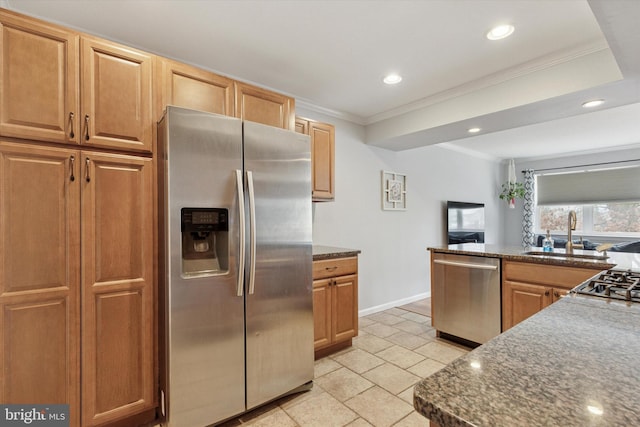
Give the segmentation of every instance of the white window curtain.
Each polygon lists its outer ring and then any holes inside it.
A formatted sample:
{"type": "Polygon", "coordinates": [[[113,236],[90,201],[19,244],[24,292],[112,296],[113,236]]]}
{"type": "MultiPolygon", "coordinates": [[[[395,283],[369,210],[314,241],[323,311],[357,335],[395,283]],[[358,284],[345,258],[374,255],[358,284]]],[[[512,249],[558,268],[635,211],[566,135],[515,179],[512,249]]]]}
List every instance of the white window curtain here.
{"type": "Polygon", "coordinates": [[[640,201],[640,165],[610,169],[538,175],[537,180],[537,205],[564,205],[587,204],[640,201]]]}
{"type": "Polygon", "coordinates": [[[535,190],[535,175],[533,169],[528,169],[524,171],[524,184],[525,193],[523,203],[524,208],[523,223],[523,235],[522,240],[523,246],[533,246],[535,234],[534,231],[534,222],[535,206],[534,202],[535,190]]]}

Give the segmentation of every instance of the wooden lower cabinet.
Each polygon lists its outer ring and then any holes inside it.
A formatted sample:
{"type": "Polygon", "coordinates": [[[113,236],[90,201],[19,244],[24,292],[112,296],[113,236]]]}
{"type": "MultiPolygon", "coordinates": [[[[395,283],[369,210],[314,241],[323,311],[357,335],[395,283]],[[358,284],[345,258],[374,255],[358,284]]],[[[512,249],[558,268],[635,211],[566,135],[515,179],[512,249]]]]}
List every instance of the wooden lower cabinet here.
{"type": "Polygon", "coordinates": [[[323,356],[341,348],[349,346],[352,338],[358,335],[358,300],[357,257],[313,261],[313,267],[314,348],[316,352],[316,358],[323,356]]]}
{"type": "Polygon", "coordinates": [[[151,159],[138,157],[0,141],[0,339],[2,343],[0,350],[0,399],[1,403],[70,404],[70,427],[105,425],[145,413],[152,419],[155,406],[153,271],[153,204],[151,159]]]}
{"type": "Polygon", "coordinates": [[[536,313],[564,296],[573,288],[601,271],[597,269],[570,267],[509,261],[505,260],[503,264],[502,299],[502,331],[506,330],[536,313]]]}
{"type": "Polygon", "coordinates": [[[93,426],[128,417],[154,407],[154,382],[153,239],[153,197],[151,159],[113,154],[82,152],[82,164],[85,168],[82,178],[82,273],[82,426],[93,426]]]}
{"type": "Polygon", "coordinates": [[[72,179],[71,164],[79,162],[79,150],[37,147],[0,141],[0,345],[0,403],[70,404],[70,426],[80,426],[80,214],[79,210],[80,179],[72,179]]]}

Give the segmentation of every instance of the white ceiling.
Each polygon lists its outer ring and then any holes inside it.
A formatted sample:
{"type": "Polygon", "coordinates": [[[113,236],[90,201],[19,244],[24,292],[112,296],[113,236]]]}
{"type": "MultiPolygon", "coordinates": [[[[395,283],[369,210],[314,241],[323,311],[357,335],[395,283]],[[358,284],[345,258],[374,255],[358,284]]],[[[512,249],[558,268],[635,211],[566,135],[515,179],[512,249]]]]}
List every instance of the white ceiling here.
{"type": "Polygon", "coordinates": [[[640,144],[640,0],[241,0],[0,0],[0,6],[75,28],[295,96],[299,106],[365,125],[367,144],[398,150],[439,143],[494,158],[527,158],[640,144]],[[490,27],[508,21],[516,26],[513,37],[492,43],[483,36],[490,27]],[[608,101],[596,111],[586,112],[579,104],[595,96],[608,101]],[[397,86],[383,85],[381,77],[390,72],[400,73],[404,80],[397,86]],[[469,137],[465,129],[476,125],[484,128],[480,135],[469,137]]]}

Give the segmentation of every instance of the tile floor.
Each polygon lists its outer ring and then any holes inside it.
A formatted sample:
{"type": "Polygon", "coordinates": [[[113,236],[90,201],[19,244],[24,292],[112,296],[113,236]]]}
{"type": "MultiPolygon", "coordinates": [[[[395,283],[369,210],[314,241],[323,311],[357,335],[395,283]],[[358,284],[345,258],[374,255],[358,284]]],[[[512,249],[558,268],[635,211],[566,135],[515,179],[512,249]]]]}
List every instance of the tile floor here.
{"type": "Polygon", "coordinates": [[[316,361],[314,386],[311,391],[283,398],[271,404],[225,423],[224,427],[249,425],[281,427],[294,426],[308,427],[353,426],[429,426],[428,420],[413,410],[413,386],[421,379],[437,371],[470,350],[467,348],[435,337],[430,317],[419,313],[429,313],[428,301],[409,307],[399,307],[359,318],[359,336],[354,338],[352,347],[316,361]]]}

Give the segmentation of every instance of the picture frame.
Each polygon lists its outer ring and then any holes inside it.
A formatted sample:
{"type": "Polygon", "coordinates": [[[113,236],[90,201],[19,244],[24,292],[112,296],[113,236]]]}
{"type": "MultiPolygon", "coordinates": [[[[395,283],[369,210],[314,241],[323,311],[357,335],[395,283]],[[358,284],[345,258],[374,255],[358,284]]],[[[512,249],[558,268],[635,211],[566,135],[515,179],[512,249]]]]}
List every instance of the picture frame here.
{"type": "Polygon", "coordinates": [[[407,208],[406,200],[407,190],[407,178],[405,174],[382,170],[382,184],[381,182],[382,191],[381,195],[382,199],[382,210],[406,210],[407,208]]]}

